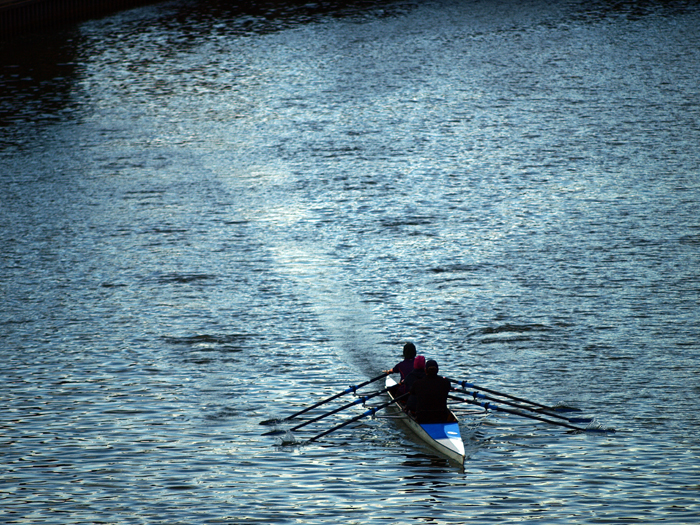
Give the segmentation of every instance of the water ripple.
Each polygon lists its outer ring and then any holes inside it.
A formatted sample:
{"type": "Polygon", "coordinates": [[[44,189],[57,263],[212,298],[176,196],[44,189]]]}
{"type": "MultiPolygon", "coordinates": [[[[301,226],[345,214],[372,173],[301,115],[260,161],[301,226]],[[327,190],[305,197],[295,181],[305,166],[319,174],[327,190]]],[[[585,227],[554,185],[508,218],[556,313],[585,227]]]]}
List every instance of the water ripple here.
{"type": "MultiPolygon", "coordinates": [[[[9,47],[1,43],[0,102],[0,267],[2,380],[0,518],[4,523],[83,523],[502,523],[535,519],[544,523],[695,522],[698,512],[698,275],[697,175],[699,10],[690,3],[471,3],[442,0],[433,2],[256,3],[255,7],[178,2],[127,11],[9,47]],[[395,364],[405,340],[414,340],[422,354],[438,359],[444,374],[546,404],[574,406],[614,433],[584,433],[504,413],[460,413],[468,458],[463,469],[438,456],[385,417],[363,419],[311,444],[307,438],[361,412],[358,406],[281,437],[262,434],[291,427],[283,418],[395,364]]],[[[314,417],[339,406],[331,401],[308,414],[314,417]]]]}

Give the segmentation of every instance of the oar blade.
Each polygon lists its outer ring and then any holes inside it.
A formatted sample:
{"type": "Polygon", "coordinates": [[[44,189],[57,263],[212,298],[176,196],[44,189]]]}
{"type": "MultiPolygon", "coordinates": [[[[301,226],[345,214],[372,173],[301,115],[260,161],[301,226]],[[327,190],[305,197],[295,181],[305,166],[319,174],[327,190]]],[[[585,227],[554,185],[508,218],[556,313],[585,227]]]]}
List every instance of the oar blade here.
{"type": "Polygon", "coordinates": [[[285,434],[288,431],[278,429],[277,430],[269,431],[262,434],[260,435],[265,436],[272,436],[285,434]]]}
{"type": "Polygon", "coordinates": [[[593,422],[593,418],[568,418],[569,423],[580,424],[587,424],[593,422]]]}
{"type": "Polygon", "coordinates": [[[276,425],[282,422],[284,420],[276,418],[266,420],[259,422],[259,425],[263,425],[267,426],[276,425]]]}

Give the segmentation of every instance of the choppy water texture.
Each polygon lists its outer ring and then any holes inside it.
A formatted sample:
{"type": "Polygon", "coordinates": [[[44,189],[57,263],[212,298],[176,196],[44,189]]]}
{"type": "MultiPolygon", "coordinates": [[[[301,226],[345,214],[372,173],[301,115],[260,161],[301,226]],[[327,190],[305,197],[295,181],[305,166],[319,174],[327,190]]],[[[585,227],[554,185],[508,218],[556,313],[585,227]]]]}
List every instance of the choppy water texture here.
{"type": "Polygon", "coordinates": [[[700,515],[699,365],[700,9],[695,2],[370,2],[312,5],[270,3],[254,9],[182,1],[138,9],[3,45],[0,102],[0,335],[1,339],[0,520],[6,523],[512,523],[693,523],[700,515]],[[576,405],[616,434],[568,434],[565,429],[498,413],[462,424],[469,456],[463,470],[428,451],[388,419],[366,420],[305,446],[300,441],[343,420],[342,414],[294,434],[295,445],[267,435],[260,421],[280,418],[393,366],[406,339],[441,364],[441,373],[538,401],[576,405]]]}

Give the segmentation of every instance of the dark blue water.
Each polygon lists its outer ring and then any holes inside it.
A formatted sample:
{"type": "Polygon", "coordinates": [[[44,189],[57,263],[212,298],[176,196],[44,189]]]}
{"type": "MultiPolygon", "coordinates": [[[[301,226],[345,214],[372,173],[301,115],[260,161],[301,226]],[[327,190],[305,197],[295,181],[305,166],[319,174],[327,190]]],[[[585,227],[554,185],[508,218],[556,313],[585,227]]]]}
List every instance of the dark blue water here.
{"type": "Polygon", "coordinates": [[[146,7],[2,45],[0,88],[0,382],[0,519],[5,523],[511,523],[694,523],[700,515],[700,426],[696,406],[700,388],[700,154],[700,10],[696,3],[435,1],[308,5],[264,4],[259,8],[178,2],[146,7]],[[509,415],[462,419],[468,457],[462,470],[417,443],[390,419],[367,419],[307,446],[301,440],[344,420],[342,414],[295,434],[296,445],[264,434],[263,420],[280,418],[395,365],[406,339],[440,363],[442,373],[544,403],[575,405],[615,434],[567,433],[567,429],[509,415]]]}

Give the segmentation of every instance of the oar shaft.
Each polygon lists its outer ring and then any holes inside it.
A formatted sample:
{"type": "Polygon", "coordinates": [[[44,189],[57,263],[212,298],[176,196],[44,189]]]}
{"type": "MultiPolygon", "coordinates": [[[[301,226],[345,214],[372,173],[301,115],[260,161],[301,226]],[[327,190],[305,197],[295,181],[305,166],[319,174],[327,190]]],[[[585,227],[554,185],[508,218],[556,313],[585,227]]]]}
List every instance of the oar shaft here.
{"type": "Polygon", "coordinates": [[[567,421],[570,423],[588,423],[592,420],[584,418],[569,418],[556,414],[546,413],[541,409],[523,405],[502,399],[498,399],[475,391],[471,392],[464,389],[455,389],[455,391],[469,395],[475,398],[484,399],[501,403],[523,410],[540,413],[544,413],[544,415],[567,421]]]}
{"type": "Polygon", "coordinates": [[[380,375],[374,378],[359,384],[351,386],[345,390],[304,409],[284,418],[284,420],[289,420],[316,408],[324,404],[340,397],[344,395],[349,393],[354,392],[358,389],[371,383],[381,379],[387,376],[391,372],[385,372],[380,375]]]}
{"type": "Polygon", "coordinates": [[[542,421],[554,425],[562,426],[568,428],[579,431],[586,431],[586,429],[558,421],[553,421],[542,417],[524,413],[500,407],[490,403],[482,403],[478,401],[465,399],[454,396],[449,396],[450,398],[467,403],[477,405],[489,410],[494,410],[511,414],[531,419],[542,421]]]}
{"type": "Polygon", "coordinates": [[[546,410],[552,410],[552,408],[538,403],[523,399],[518,397],[503,393],[483,387],[481,387],[465,381],[460,381],[447,378],[452,382],[458,384],[464,388],[472,388],[510,399],[542,408],[546,410]]]}
{"type": "Polygon", "coordinates": [[[314,418],[304,422],[288,430],[294,431],[299,429],[309,424],[313,423],[331,415],[335,414],[352,406],[360,404],[364,404],[368,400],[381,394],[386,392],[389,389],[384,389],[384,390],[361,397],[355,400],[329,412],[320,415],[314,418]]]}
{"type": "Polygon", "coordinates": [[[333,432],[365,417],[373,415],[380,410],[385,408],[399,400],[410,395],[406,393],[376,407],[374,407],[361,414],[335,426],[309,439],[308,442],[312,442],[317,440],[333,432]]]}

